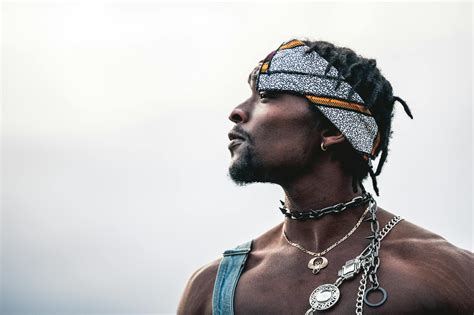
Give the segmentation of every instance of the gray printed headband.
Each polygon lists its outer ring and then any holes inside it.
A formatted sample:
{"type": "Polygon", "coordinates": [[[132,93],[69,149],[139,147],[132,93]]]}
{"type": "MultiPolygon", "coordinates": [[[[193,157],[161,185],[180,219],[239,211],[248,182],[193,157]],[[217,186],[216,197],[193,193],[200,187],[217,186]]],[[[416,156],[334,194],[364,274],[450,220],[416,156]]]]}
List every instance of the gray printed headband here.
{"type": "Polygon", "coordinates": [[[320,110],[322,114],[330,120],[341,132],[355,149],[364,154],[364,157],[375,159],[375,153],[380,142],[380,136],[376,122],[368,108],[364,107],[364,102],[348,83],[343,80],[336,69],[332,66],[327,70],[328,62],[315,51],[306,52],[308,48],[301,40],[291,40],[284,43],[264,60],[257,73],[256,87],[257,91],[280,91],[295,92],[304,96],[320,110]]]}

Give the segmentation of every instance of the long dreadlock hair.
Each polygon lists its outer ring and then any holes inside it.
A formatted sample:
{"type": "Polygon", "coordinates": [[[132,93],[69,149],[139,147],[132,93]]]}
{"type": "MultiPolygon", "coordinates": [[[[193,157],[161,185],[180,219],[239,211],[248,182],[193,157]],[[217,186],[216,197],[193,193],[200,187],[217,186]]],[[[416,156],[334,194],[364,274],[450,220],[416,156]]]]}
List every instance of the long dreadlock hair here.
{"type": "MultiPolygon", "coordinates": [[[[331,43],[323,41],[304,41],[309,48],[306,53],[315,51],[329,63],[326,69],[327,74],[333,65],[339,72],[338,86],[343,80],[350,84],[352,88],[350,98],[355,91],[359,94],[364,101],[365,105],[371,112],[377,124],[380,134],[380,143],[374,155],[381,154],[376,171],[373,170],[370,158],[367,160],[347,142],[333,146],[331,159],[340,161],[343,169],[347,174],[352,175],[352,186],[355,193],[358,189],[357,185],[365,192],[362,182],[370,173],[375,194],[379,195],[379,191],[376,178],[381,172],[388,155],[389,141],[392,135],[391,126],[394,105],[397,101],[401,103],[407,115],[413,119],[411,112],[405,101],[398,96],[394,96],[391,84],[381,73],[377,67],[375,59],[367,59],[357,54],[351,49],[344,47],[338,47],[331,43]]],[[[320,120],[321,126],[337,128],[317,110],[316,106],[310,106],[320,120]]]]}

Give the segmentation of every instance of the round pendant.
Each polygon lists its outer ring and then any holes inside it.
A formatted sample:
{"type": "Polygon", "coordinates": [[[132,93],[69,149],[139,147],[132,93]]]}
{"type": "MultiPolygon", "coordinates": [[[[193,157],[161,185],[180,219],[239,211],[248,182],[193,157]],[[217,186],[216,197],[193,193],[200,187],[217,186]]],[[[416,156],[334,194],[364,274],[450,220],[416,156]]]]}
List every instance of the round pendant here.
{"type": "Polygon", "coordinates": [[[308,268],[312,270],[313,272],[313,274],[317,274],[320,270],[324,268],[328,265],[328,261],[325,257],[321,256],[319,256],[311,259],[308,263],[308,268]]]}
{"type": "Polygon", "coordinates": [[[325,310],[330,308],[337,303],[338,299],[339,301],[340,293],[338,287],[332,284],[325,284],[316,288],[311,294],[309,298],[309,302],[312,308],[318,310],[325,310]]]}

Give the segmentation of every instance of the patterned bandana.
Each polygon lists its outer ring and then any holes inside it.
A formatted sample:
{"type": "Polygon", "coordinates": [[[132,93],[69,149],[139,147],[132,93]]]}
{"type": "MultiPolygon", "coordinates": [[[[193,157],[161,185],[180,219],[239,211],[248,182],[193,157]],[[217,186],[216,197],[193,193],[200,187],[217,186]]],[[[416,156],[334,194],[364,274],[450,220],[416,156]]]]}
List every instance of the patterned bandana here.
{"type": "Polygon", "coordinates": [[[364,101],[339,74],[336,68],[332,66],[328,69],[328,62],[315,51],[306,53],[308,48],[301,40],[291,40],[284,43],[275,51],[268,55],[261,65],[257,73],[256,86],[257,91],[278,91],[295,92],[304,96],[319,109],[321,113],[331,121],[341,132],[356,150],[362,153],[366,159],[370,158],[375,159],[375,153],[380,141],[380,136],[376,122],[371,113],[364,105],[364,101]]]}

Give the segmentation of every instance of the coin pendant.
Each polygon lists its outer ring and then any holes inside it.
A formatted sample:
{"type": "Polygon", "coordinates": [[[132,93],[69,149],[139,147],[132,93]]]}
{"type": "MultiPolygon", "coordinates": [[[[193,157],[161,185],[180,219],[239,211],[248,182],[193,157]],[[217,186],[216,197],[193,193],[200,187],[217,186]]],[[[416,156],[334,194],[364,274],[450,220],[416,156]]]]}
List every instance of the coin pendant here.
{"type": "Polygon", "coordinates": [[[309,298],[309,302],[312,308],[316,310],[325,310],[330,308],[337,303],[338,299],[339,301],[340,293],[338,287],[332,284],[325,284],[316,288],[311,294],[309,298]]]}
{"type": "Polygon", "coordinates": [[[308,268],[312,270],[313,274],[315,274],[319,273],[320,270],[324,268],[328,265],[328,261],[325,257],[321,256],[319,256],[311,259],[308,263],[308,268]]]}

